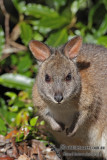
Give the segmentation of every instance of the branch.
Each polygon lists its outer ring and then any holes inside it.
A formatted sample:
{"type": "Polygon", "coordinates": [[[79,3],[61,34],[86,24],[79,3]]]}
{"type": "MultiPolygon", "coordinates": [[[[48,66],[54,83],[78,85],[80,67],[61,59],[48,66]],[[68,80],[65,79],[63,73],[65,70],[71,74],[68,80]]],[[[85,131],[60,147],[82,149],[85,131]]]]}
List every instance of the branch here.
{"type": "MultiPolygon", "coordinates": [[[[8,57],[9,55],[10,57],[10,54],[19,52],[20,51],[27,51],[27,47],[23,46],[23,48],[9,47],[3,49],[3,54],[1,58],[0,57],[0,61],[1,61],[8,57]]],[[[19,43],[18,45],[20,45],[19,43]]],[[[22,46],[22,45],[21,44],[21,46],[22,46]]]]}
{"type": "Polygon", "coordinates": [[[9,43],[10,45],[17,48],[21,50],[27,50],[27,47],[18,43],[15,42],[10,40],[9,43]]]}
{"type": "Polygon", "coordinates": [[[6,8],[5,8],[3,0],[0,0],[0,6],[3,13],[5,17],[5,32],[6,40],[6,44],[8,44],[9,40],[9,30],[10,30],[9,26],[9,22],[10,16],[6,10],[6,8]]]}
{"type": "Polygon", "coordinates": [[[11,35],[9,33],[9,28],[10,30],[9,26],[9,22],[10,16],[8,12],[7,12],[5,7],[4,4],[3,0],[0,0],[0,7],[5,18],[5,37],[6,41],[5,48],[3,50],[3,54],[1,58],[0,57],[0,61],[1,61],[8,57],[9,55],[10,57],[10,54],[19,52],[20,51],[27,51],[27,47],[16,42],[14,41],[19,37],[20,33],[20,29],[18,23],[13,29],[11,35]]]}

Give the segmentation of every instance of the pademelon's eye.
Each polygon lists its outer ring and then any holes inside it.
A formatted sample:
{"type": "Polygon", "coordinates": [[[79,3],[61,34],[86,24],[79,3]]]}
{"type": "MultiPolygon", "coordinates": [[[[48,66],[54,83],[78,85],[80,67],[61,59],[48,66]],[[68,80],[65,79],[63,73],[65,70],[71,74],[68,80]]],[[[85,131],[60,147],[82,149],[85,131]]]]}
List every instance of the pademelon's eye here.
{"type": "Polygon", "coordinates": [[[70,72],[66,77],[66,81],[70,81],[72,77],[70,72]]]}
{"type": "Polygon", "coordinates": [[[46,82],[50,82],[51,81],[51,77],[47,74],[45,76],[45,80],[46,82]]]}

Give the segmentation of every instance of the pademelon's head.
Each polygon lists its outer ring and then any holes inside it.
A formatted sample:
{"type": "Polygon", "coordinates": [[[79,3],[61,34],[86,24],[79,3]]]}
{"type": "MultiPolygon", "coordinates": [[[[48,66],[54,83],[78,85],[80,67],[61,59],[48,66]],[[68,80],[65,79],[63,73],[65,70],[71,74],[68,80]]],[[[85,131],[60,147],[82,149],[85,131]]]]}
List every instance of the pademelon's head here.
{"type": "Polygon", "coordinates": [[[41,96],[48,101],[48,100],[54,103],[58,103],[58,104],[62,103],[68,99],[73,97],[79,92],[81,84],[80,81],[80,77],[76,64],[76,57],[77,57],[82,44],[82,40],[81,37],[77,36],[78,37],[75,37],[69,41],[64,45],[61,47],[57,49],[50,49],[48,46],[41,42],[35,40],[30,42],[29,46],[34,56],[40,64],[39,70],[38,74],[37,79],[38,90],[41,96]]]}

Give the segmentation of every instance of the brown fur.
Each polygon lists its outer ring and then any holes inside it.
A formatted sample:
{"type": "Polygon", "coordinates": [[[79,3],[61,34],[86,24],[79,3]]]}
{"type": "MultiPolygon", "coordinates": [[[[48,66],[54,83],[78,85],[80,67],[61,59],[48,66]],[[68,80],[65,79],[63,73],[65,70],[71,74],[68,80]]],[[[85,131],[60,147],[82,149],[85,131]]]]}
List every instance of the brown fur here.
{"type": "MultiPolygon", "coordinates": [[[[48,122],[53,130],[50,130],[60,144],[70,145],[91,146],[105,146],[105,150],[101,150],[103,157],[107,159],[107,101],[107,49],[103,47],[89,44],[83,44],[76,59],[76,63],[71,65],[70,59],[64,55],[64,50],[66,45],[57,49],[51,49],[52,54],[49,58],[44,61],[40,67],[39,73],[34,86],[33,91],[33,99],[34,105],[38,107],[39,114],[48,122]],[[74,81],[78,84],[75,91],[73,96],[71,96],[61,104],[57,104],[46,98],[41,93],[39,86],[38,77],[43,76],[46,71],[50,69],[50,73],[52,72],[55,78],[57,79],[57,74],[59,76],[62,72],[63,69],[65,74],[67,70],[66,60],[68,64],[72,66],[72,72],[73,76],[74,76],[74,81]],[[64,124],[64,131],[61,126],[60,123],[64,124]],[[79,73],[80,79],[76,78],[75,77],[79,73]],[[75,68],[75,64],[78,71],[78,73],[77,72],[75,68]],[[46,114],[46,107],[48,111],[46,114]],[[48,116],[49,111],[51,114],[48,116]],[[73,116],[77,114],[79,116],[73,116]],[[70,118],[70,113],[71,115],[71,121],[70,118]]],[[[91,153],[98,152],[98,150],[90,151],[91,153]]],[[[78,44],[81,45],[78,42],[76,48],[78,49],[78,44]]],[[[53,91],[55,88],[53,86],[53,91]]],[[[42,87],[44,87],[44,83],[42,87]]],[[[66,90],[66,88],[63,89],[66,90]]],[[[63,87],[63,82],[62,85],[63,87]]],[[[59,89],[60,91],[60,86],[59,89]]],[[[68,57],[68,53],[67,54],[68,57]]]]}

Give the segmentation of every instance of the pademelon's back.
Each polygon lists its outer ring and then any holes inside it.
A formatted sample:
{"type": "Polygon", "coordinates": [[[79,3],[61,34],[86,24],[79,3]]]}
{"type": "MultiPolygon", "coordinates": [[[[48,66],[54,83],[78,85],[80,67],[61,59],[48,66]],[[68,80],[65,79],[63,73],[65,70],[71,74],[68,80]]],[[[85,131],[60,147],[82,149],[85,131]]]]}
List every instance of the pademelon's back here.
{"type": "Polygon", "coordinates": [[[98,93],[101,97],[103,101],[105,106],[106,106],[107,102],[107,48],[102,47],[104,46],[99,46],[91,44],[83,44],[82,49],[81,47],[80,53],[78,57],[78,60],[81,72],[84,71],[82,72],[87,72],[89,76],[88,75],[90,83],[92,86],[92,87],[94,86],[93,90],[96,90],[95,93],[98,93]]]}

